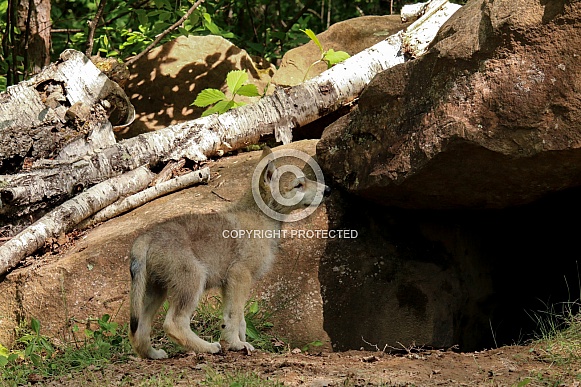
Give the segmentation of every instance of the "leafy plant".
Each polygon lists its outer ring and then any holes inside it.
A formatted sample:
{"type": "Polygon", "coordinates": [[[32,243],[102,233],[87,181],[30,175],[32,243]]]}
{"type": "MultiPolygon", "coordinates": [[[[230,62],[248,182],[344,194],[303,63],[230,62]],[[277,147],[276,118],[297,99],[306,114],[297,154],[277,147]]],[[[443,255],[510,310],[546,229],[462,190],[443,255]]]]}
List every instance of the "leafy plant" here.
{"type": "Polygon", "coordinates": [[[247,84],[248,78],[248,74],[243,70],[233,70],[228,73],[226,79],[227,89],[232,97],[228,98],[225,93],[217,89],[209,88],[202,90],[198,95],[192,105],[199,107],[206,107],[214,105],[203,112],[202,117],[216,113],[221,114],[231,109],[245,105],[244,102],[234,100],[236,96],[257,97],[261,96],[255,84],[247,84]]]}
{"type": "Polygon", "coordinates": [[[32,317],[29,327],[19,329],[21,336],[16,340],[18,348],[12,351],[8,351],[4,346],[0,346],[0,366],[4,367],[0,380],[4,379],[18,383],[19,380],[27,380],[31,369],[41,366],[45,358],[50,358],[55,351],[48,338],[40,334],[40,322],[36,319],[32,317]]]}
{"type": "MultiPolygon", "coordinates": [[[[58,349],[54,348],[47,337],[40,334],[40,322],[36,319],[31,319],[30,328],[22,329],[20,337],[16,340],[17,348],[11,351],[0,345],[0,366],[3,366],[0,373],[0,382],[5,381],[13,385],[27,384],[32,375],[39,375],[41,378],[65,374],[91,366],[97,369],[117,359],[121,360],[127,357],[130,350],[125,327],[120,330],[116,322],[111,321],[110,316],[106,314],[100,318],[88,320],[88,325],[97,323],[97,328],[93,330],[88,327],[84,330],[84,339],[58,349]]],[[[80,332],[76,324],[72,329],[73,332],[80,332]]]]}
{"type": "Polygon", "coordinates": [[[253,344],[255,348],[270,352],[281,352],[287,347],[287,343],[283,340],[269,334],[269,330],[274,326],[270,321],[271,313],[267,311],[265,307],[258,301],[254,300],[250,300],[247,304],[245,314],[247,340],[248,340],[253,344]]]}
{"type": "Polygon", "coordinates": [[[34,365],[38,366],[42,362],[43,356],[51,356],[54,350],[47,337],[40,335],[40,322],[36,319],[32,317],[30,325],[31,332],[23,335],[16,341],[25,345],[24,357],[30,359],[34,365]]]}
{"type": "Polygon", "coordinates": [[[310,29],[302,30],[317,46],[320,49],[321,55],[320,59],[312,63],[308,68],[304,76],[303,81],[305,81],[309,72],[312,67],[318,63],[324,62],[327,64],[327,68],[330,68],[336,64],[341,62],[349,58],[350,56],[347,52],[341,51],[336,51],[332,49],[325,50],[314,32],[310,29]]]}

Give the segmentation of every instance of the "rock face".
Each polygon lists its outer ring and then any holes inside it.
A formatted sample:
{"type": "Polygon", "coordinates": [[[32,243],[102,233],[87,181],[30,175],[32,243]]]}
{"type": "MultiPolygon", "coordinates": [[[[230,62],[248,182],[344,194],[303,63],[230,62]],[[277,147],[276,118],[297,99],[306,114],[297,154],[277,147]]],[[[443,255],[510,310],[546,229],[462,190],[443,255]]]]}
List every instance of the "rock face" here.
{"type": "Polygon", "coordinates": [[[357,109],[328,127],[317,147],[317,156],[327,176],[345,191],[328,202],[329,229],[356,229],[358,238],[329,240],[318,271],[324,303],[324,325],[335,349],[401,349],[410,345],[444,347],[457,345],[466,350],[516,342],[536,328],[530,316],[547,309],[543,302],[568,301],[566,283],[577,282],[575,230],[563,218],[581,216],[577,198],[581,188],[581,127],[579,90],[581,75],[579,60],[581,3],[562,1],[542,2],[522,0],[516,2],[473,0],[460,9],[443,27],[427,55],[379,74],[362,94],[357,109]]]}
{"type": "Polygon", "coordinates": [[[581,14],[581,6],[578,2],[521,0],[517,2],[474,0],[465,5],[443,26],[429,52],[421,58],[393,68],[378,75],[361,96],[358,109],[326,130],[317,151],[324,169],[335,181],[352,192],[382,204],[413,208],[502,208],[531,202],[550,192],[581,184],[581,121],[579,92],[581,69],[577,47],[581,46],[581,32],[576,26],[581,14]]]}
{"type": "MultiPolygon", "coordinates": [[[[327,30],[317,36],[325,50],[331,49],[344,51],[352,55],[376,44],[393,34],[406,27],[410,23],[402,23],[399,15],[391,15],[387,16],[365,16],[348,20],[334,24],[327,30]]],[[[320,59],[321,54],[319,48],[312,42],[303,45],[290,50],[283,56],[280,68],[273,77],[273,83],[282,86],[292,86],[302,83],[308,68],[311,64],[320,59]]],[[[325,63],[316,64],[308,71],[307,78],[311,78],[325,71],[327,67],[325,63]]]]}
{"type": "MultiPolygon", "coordinates": [[[[221,37],[211,36],[182,36],[153,50],[134,64],[130,70],[131,76],[125,87],[127,93],[135,107],[137,114],[136,121],[123,136],[131,136],[146,131],[156,130],[178,122],[194,119],[200,116],[204,109],[190,106],[200,91],[207,88],[224,88],[227,72],[234,70],[247,70],[250,82],[256,85],[261,92],[269,82],[274,70],[273,66],[263,60],[257,63],[243,50],[221,37]]],[[[255,100],[241,98],[237,100],[250,102],[255,100]]]]}

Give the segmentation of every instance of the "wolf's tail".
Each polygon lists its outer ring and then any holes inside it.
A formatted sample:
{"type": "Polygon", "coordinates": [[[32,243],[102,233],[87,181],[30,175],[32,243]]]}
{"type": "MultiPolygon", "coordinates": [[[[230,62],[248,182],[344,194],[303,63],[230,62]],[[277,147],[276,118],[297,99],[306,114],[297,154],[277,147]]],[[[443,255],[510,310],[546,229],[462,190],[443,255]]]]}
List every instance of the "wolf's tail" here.
{"type": "Polygon", "coordinates": [[[149,349],[151,345],[149,335],[149,327],[141,327],[140,334],[138,332],[140,321],[140,316],[143,316],[144,298],[146,290],[147,274],[146,266],[147,252],[150,238],[146,235],[138,237],[133,246],[130,255],[130,269],[131,279],[130,302],[130,322],[129,337],[134,350],[140,357],[146,357],[149,349]]]}

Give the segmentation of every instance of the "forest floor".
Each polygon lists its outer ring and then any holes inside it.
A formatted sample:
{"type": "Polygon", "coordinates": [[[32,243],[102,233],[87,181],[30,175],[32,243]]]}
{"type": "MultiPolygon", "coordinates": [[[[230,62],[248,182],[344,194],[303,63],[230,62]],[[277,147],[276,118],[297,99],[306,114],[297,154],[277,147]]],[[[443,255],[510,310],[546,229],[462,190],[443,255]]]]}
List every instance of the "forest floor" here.
{"type": "Polygon", "coordinates": [[[99,368],[89,366],[82,371],[55,378],[40,378],[35,381],[41,385],[60,386],[163,386],[186,385],[237,386],[373,386],[377,385],[386,386],[579,386],[581,379],[581,363],[577,357],[555,353],[555,343],[541,342],[526,346],[511,346],[485,351],[466,353],[434,350],[414,351],[405,354],[393,355],[377,352],[352,351],[331,353],[323,352],[313,354],[303,353],[297,350],[279,354],[256,351],[249,355],[239,352],[228,352],[216,355],[202,354],[179,354],[164,360],[144,360],[131,357],[126,361],[99,368]]]}

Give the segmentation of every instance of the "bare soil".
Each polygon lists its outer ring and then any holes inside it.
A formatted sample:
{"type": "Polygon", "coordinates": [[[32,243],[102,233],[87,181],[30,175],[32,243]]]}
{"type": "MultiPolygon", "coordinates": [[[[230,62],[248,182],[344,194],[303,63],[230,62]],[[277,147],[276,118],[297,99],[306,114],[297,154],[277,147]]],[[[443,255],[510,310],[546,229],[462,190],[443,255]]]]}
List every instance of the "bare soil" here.
{"type": "Polygon", "coordinates": [[[289,386],[303,385],[308,386],[493,386],[579,386],[580,364],[559,365],[546,361],[533,346],[511,346],[482,352],[462,353],[435,350],[412,352],[401,355],[392,355],[381,352],[352,351],[339,353],[324,352],[313,354],[288,352],[283,354],[275,354],[256,351],[249,355],[237,351],[218,355],[198,354],[181,354],[165,360],[153,360],[132,359],[128,363],[111,365],[103,370],[86,370],[82,373],[52,381],[44,381],[48,385],[152,385],[150,380],[156,380],[155,386],[166,375],[180,385],[196,385],[204,381],[209,369],[221,374],[254,373],[264,380],[274,380],[289,386]]]}

